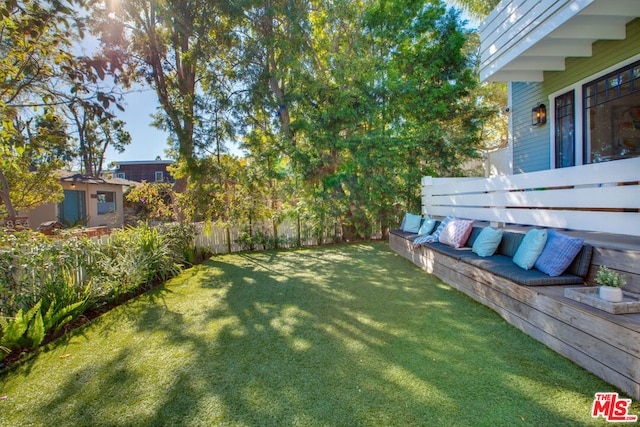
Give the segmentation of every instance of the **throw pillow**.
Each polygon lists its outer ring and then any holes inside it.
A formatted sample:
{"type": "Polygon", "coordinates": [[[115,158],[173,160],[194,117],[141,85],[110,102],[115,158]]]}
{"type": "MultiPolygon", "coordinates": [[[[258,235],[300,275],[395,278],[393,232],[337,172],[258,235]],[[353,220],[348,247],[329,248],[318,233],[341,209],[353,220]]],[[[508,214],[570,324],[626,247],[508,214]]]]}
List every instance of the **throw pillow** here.
{"type": "Polygon", "coordinates": [[[484,227],[472,245],[472,251],[481,257],[485,257],[493,255],[497,249],[501,241],[503,233],[503,229],[498,229],[490,227],[484,227]]]}
{"type": "Polygon", "coordinates": [[[430,217],[426,217],[428,218],[425,218],[418,232],[419,235],[429,235],[433,231],[436,221],[436,220],[430,217]]]}
{"type": "Polygon", "coordinates": [[[547,230],[539,229],[531,229],[526,234],[513,257],[513,262],[520,267],[526,270],[531,269],[542,252],[545,246],[547,239],[547,230]]]}
{"type": "Polygon", "coordinates": [[[450,215],[443,219],[439,226],[437,228],[431,235],[425,236],[420,236],[416,238],[413,242],[414,249],[426,243],[432,243],[437,242],[442,231],[450,221],[451,221],[455,218],[450,215]]]}
{"type": "Polygon", "coordinates": [[[541,254],[534,264],[535,268],[552,277],[560,276],[570,265],[583,246],[584,239],[580,238],[573,238],[559,233],[554,230],[550,230],[547,237],[547,241],[541,254]]]}
{"type": "Polygon", "coordinates": [[[455,218],[446,225],[439,237],[440,242],[456,248],[462,247],[468,238],[473,226],[474,220],[466,220],[455,218]]]}
{"type": "Polygon", "coordinates": [[[417,234],[420,228],[422,219],[421,215],[416,215],[408,213],[405,216],[404,225],[402,229],[403,231],[417,234]]]}

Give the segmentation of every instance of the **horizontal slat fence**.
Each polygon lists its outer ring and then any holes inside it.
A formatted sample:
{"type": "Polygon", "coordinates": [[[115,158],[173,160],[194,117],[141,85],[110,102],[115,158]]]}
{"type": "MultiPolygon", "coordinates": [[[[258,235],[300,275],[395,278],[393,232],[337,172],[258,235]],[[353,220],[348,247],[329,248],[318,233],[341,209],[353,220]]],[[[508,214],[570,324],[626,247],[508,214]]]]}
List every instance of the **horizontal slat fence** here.
{"type": "Polygon", "coordinates": [[[623,160],[514,175],[504,175],[487,178],[443,178],[423,177],[422,182],[422,198],[423,214],[438,216],[454,215],[460,217],[499,223],[507,223],[640,236],[640,157],[623,160]]]}

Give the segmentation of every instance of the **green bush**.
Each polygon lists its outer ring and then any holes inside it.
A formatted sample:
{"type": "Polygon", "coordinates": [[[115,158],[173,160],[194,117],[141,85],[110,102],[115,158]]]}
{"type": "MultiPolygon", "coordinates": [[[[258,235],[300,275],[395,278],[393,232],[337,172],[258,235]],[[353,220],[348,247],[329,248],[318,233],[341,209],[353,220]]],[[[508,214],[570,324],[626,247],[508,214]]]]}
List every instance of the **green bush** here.
{"type": "Polygon", "coordinates": [[[0,359],[8,352],[36,347],[42,343],[48,333],[55,334],[64,326],[88,310],[123,300],[175,275],[185,266],[192,265],[200,252],[194,247],[195,227],[190,224],[169,223],[154,228],[146,224],[113,232],[109,238],[102,241],[68,235],[53,239],[34,232],[2,233],[0,239],[0,349],[0,359]]]}

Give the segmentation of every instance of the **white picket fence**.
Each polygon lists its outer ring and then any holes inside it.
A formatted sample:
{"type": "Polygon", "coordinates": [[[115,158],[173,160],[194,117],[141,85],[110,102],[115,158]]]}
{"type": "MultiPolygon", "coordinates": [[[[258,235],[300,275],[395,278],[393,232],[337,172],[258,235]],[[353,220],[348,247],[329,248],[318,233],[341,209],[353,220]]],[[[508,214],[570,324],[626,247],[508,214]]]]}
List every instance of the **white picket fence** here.
{"type": "Polygon", "coordinates": [[[422,210],[425,215],[439,216],[454,215],[459,217],[487,221],[494,223],[507,223],[571,229],[640,236],[640,157],[622,160],[559,169],[512,175],[501,175],[488,178],[443,178],[423,177],[422,182],[422,210]]]}
{"type": "MultiPolygon", "coordinates": [[[[247,249],[239,242],[243,232],[247,232],[249,226],[233,226],[220,223],[196,223],[196,246],[208,248],[215,254],[219,254],[231,252],[236,252],[247,249]]],[[[277,224],[277,234],[281,241],[278,247],[285,248],[297,245],[298,240],[301,246],[314,246],[343,240],[339,226],[329,227],[323,230],[321,242],[314,233],[311,226],[303,222],[299,223],[294,219],[286,219],[277,224]]],[[[273,221],[257,221],[251,226],[253,234],[259,231],[265,235],[274,236],[273,221]]],[[[381,239],[382,231],[374,227],[371,234],[371,239],[381,239]]],[[[258,245],[254,249],[264,249],[258,245]]]]}

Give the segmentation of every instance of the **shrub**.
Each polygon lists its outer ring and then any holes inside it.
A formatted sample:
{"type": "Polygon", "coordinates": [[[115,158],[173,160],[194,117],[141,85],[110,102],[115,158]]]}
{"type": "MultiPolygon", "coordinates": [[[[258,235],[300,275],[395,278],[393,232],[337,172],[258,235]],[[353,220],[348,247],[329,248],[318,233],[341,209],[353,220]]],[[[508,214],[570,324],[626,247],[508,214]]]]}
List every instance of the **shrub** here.
{"type": "Polygon", "coordinates": [[[47,333],[55,334],[66,324],[73,321],[85,311],[115,302],[119,302],[177,274],[184,266],[192,265],[196,259],[195,228],[192,224],[169,223],[154,228],[146,224],[113,232],[107,241],[103,241],[68,235],[55,239],[33,232],[4,233],[0,235],[0,349],[0,360],[6,352],[36,347],[44,340],[47,333]]]}

